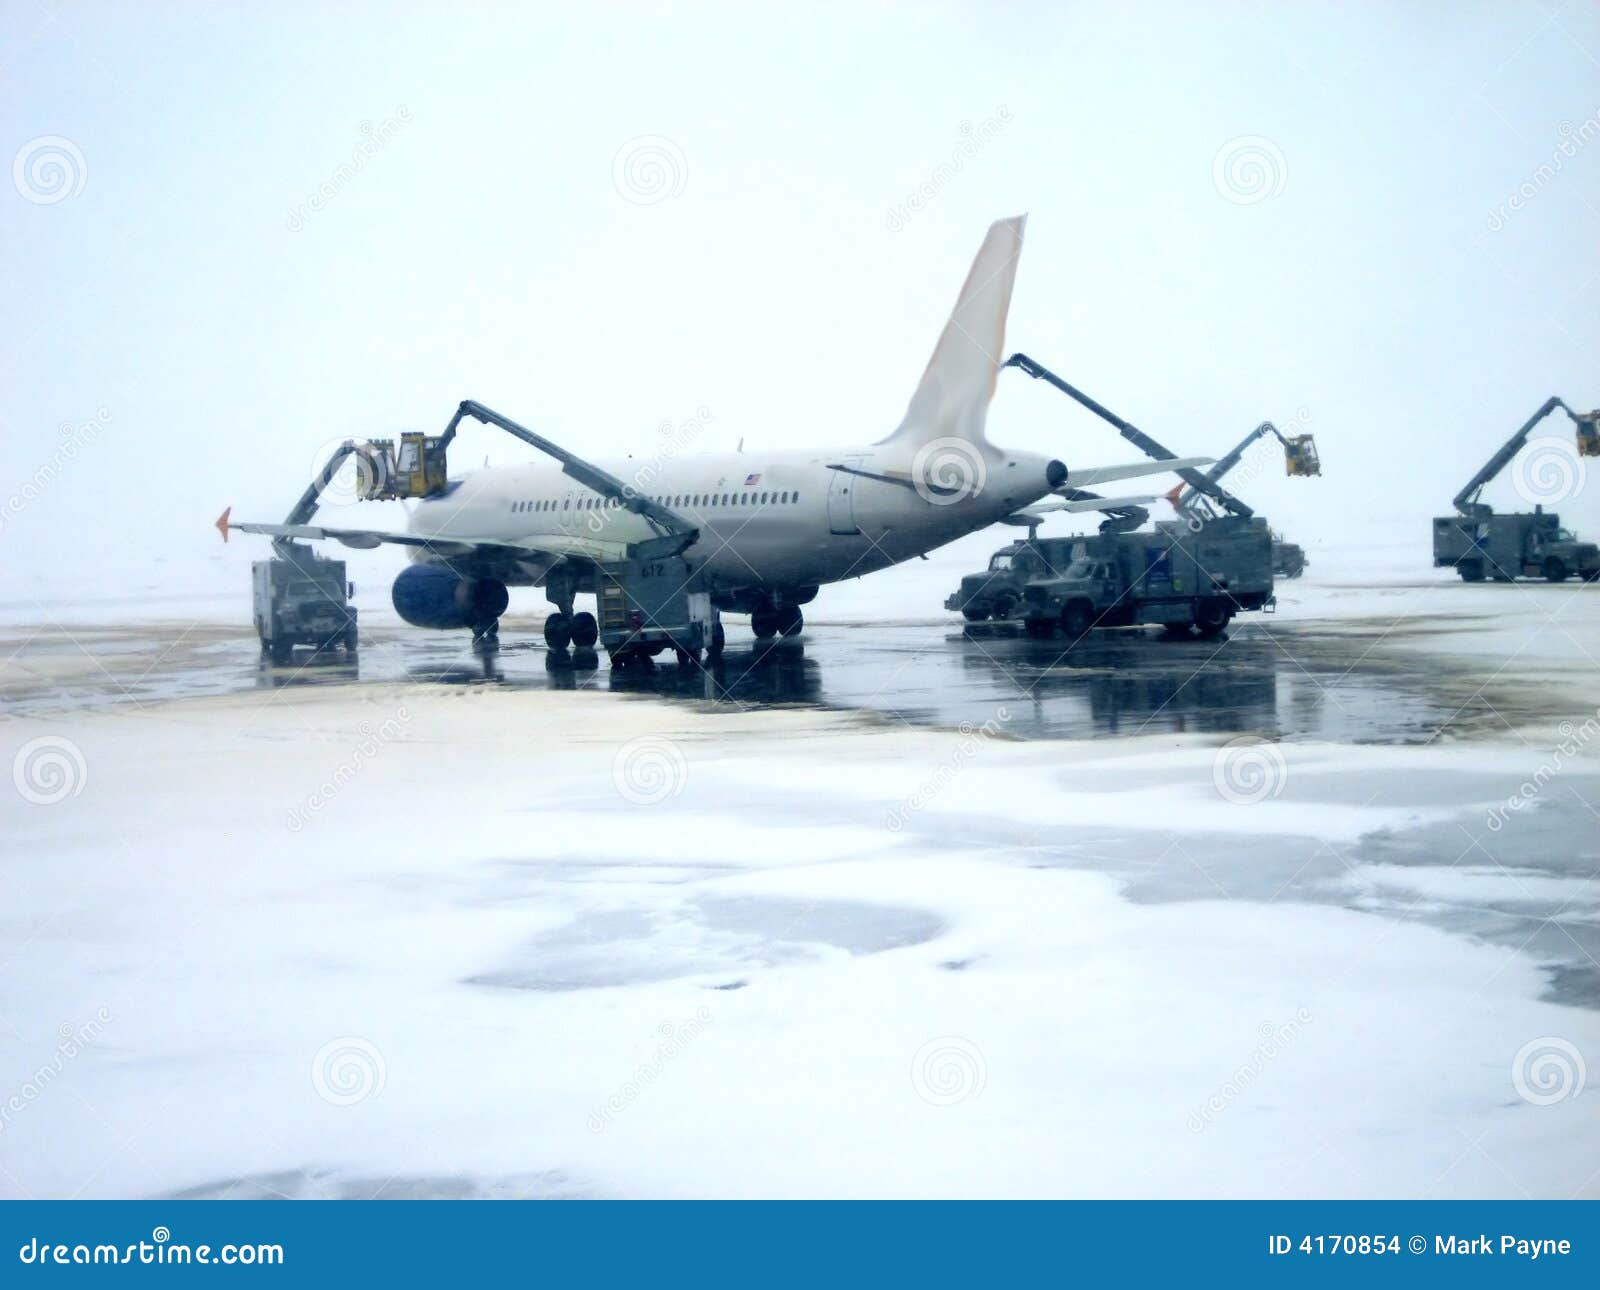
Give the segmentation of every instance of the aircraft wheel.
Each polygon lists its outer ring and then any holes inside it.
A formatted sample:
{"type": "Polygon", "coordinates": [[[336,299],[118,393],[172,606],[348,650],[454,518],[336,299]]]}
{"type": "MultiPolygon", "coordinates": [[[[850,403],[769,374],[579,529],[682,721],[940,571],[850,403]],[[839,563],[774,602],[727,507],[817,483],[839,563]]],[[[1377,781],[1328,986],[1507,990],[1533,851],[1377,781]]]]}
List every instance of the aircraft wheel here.
{"type": "Polygon", "coordinates": [[[570,628],[571,643],[577,648],[586,649],[593,647],[598,639],[598,625],[593,615],[587,612],[579,612],[572,617],[570,628]]]}
{"type": "Polygon", "coordinates": [[[564,651],[572,641],[572,625],[566,614],[557,611],[548,615],[544,621],[543,630],[545,642],[551,650],[564,651]]]}
{"type": "Polygon", "coordinates": [[[1564,582],[1570,574],[1564,562],[1560,558],[1552,556],[1545,560],[1542,567],[1543,576],[1552,583],[1564,582]]]}
{"type": "Polygon", "coordinates": [[[791,604],[785,604],[776,611],[776,622],[779,632],[786,637],[794,636],[802,630],[804,626],[803,614],[799,606],[791,604]]]}
{"type": "Polygon", "coordinates": [[[778,618],[777,611],[766,607],[755,609],[751,616],[751,624],[752,630],[757,639],[766,640],[774,636],[778,630],[778,618]]]}
{"type": "Polygon", "coordinates": [[[710,644],[707,651],[709,657],[716,658],[721,656],[725,648],[725,629],[719,617],[713,625],[710,644]]]}

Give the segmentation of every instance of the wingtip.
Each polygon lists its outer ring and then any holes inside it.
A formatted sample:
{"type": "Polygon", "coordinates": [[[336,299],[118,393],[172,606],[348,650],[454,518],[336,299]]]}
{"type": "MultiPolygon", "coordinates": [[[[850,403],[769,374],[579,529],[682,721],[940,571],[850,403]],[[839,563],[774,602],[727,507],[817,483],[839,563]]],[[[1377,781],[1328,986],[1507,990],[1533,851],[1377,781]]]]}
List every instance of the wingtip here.
{"type": "Polygon", "coordinates": [[[220,533],[225,543],[229,541],[231,506],[228,506],[221,514],[215,522],[215,526],[220,533]]]}

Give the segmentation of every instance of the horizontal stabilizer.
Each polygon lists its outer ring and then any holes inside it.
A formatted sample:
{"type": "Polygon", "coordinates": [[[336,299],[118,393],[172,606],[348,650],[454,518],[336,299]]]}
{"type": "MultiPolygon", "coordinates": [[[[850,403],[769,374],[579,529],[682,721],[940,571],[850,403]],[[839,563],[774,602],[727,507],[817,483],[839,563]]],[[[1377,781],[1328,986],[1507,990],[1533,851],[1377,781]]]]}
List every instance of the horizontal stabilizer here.
{"type": "Polygon", "coordinates": [[[1139,462],[1116,466],[1081,468],[1069,468],[1066,488],[1080,488],[1130,478],[1134,478],[1209,465],[1216,460],[1212,457],[1188,457],[1186,458],[1148,459],[1139,462]]]}

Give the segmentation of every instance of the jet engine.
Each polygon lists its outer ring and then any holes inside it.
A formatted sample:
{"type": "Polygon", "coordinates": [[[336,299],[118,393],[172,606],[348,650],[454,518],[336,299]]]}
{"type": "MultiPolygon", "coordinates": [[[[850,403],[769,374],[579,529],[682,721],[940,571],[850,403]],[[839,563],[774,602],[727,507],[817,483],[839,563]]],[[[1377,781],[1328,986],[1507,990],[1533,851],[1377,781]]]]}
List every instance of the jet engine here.
{"type": "Polygon", "coordinates": [[[399,574],[393,585],[392,599],[395,610],[404,621],[415,626],[437,629],[471,628],[479,631],[492,626],[507,609],[509,598],[505,584],[495,579],[466,578],[441,565],[412,564],[399,574]]]}

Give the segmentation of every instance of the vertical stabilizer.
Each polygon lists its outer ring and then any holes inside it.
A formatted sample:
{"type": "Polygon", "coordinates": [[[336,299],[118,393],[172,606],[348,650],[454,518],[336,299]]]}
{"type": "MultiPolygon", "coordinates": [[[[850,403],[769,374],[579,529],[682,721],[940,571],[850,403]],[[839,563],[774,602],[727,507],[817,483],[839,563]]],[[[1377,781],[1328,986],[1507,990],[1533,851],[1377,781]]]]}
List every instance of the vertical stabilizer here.
{"type": "Polygon", "coordinates": [[[1022,248],[1026,215],[996,221],[989,229],[900,426],[882,443],[915,448],[938,438],[961,438],[976,444],[985,444],[985,420],[1005,351],[1005,329],[1018,259],[1022,248]]]}

